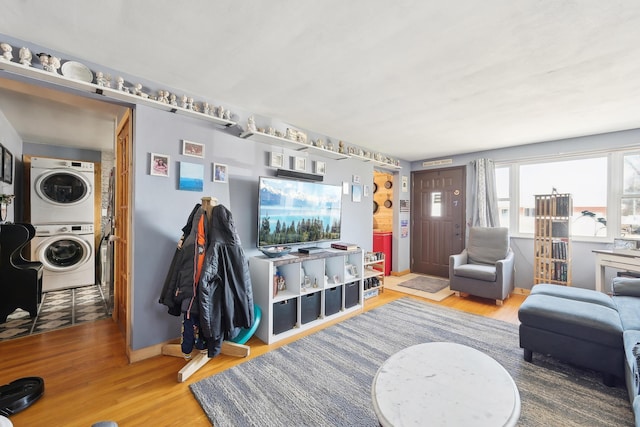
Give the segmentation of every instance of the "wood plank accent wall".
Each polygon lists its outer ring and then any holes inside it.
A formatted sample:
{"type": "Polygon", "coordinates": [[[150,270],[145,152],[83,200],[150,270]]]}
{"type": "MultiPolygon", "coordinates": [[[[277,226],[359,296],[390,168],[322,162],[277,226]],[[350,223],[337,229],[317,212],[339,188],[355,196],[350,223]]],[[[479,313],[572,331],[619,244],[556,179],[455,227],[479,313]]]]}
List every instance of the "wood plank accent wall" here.
{"type": "Polygon", "coordinates": [[[384,203],[388,200],[393,201],[393,196],[395,189],[395,184],[393,181],[393,174],[389,174],[381,172],[374,171],[374,182],[377,186],[377,190],[373,195],[373,199],[378,205],[378,210],[373,215],[373,225],[374,231],[392,232],[393,216],[393,205],[389,208],[385,207],[384,203]],[[388,180],[392,183],[392,187],[389,189],[385,188],[385,184],[388,180]]]}

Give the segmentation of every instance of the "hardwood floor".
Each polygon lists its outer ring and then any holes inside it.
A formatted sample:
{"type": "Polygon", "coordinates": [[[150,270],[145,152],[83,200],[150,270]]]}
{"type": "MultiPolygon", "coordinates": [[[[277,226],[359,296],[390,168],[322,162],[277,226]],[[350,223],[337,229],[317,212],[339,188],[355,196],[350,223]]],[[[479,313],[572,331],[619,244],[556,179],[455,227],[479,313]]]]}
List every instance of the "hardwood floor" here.
{"type": "MultiPolygon", "coordinates": [[[[125,355],[124,342],[116,323],[109,319],[44,334],[0,342],[0,384],[6,384],[19,378],[30,376],[43,377],[45,382],[45,394],[41,399],[28,408],[10,418],[15,426],[44,426],[87,427],[98,421],[109,420],[117,422],[121,426],[209,426],[209,421],[189,389],[188,385],[248,360],[221,355],[213,359],[184,383],[177,383],[177,372],[186,364],[181,358],[159,356],[129,365],[125,355]]],[[[518,324],[517,311],[525,296],[513,295],[500,308],[490,301],[471,297],[463,298],[452,296],[440,302],[424,301],[518,324]]],[[[365,311],[408,295],[389,290],[366,301],[365,311]]],[[[266,345],[254,337],[248,343],[251,347],[250,358],[257,357],[294,339],[271,345],[266,345]]]]}

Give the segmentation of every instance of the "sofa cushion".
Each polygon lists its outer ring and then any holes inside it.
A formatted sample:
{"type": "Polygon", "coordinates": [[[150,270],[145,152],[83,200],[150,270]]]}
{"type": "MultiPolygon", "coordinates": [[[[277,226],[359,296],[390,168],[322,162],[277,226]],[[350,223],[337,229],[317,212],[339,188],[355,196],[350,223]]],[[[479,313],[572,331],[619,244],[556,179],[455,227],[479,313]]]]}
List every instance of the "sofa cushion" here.
{"type": "Polygon", "coordinates": [[[613,295],[627,296],[636,297],[640,297],[640,279],[636,278],[617,277],[612,280],[612,285],[613,295]]]}
{"type": "Polygon", "coordinates": [[[614,296],[612,300],[615,304],[621,320],[622,325],[624,330],[640,330],[640,299],[636,297],[626,296],[614,296]]]}
{"type": "Polygon", "coordinates": [[[619,315],[615,309],[596,304],[548,295],[540,294],[528,296],[519,309],[518,314],[520,321],[528,326],[571,337],[612,347],[622,348],[622,338],[623,330],[619,315]]]}
{"type": "Polygon", "coordinates": [[[467,248],[469,263],[478,264],[488,264],[493,265],[498,261],[503,259],[507,256],[509,248],[509,242],[508,229],[503,227],[471,227],[469,234],[469,238],[467,248]]]}
{"type": "Polygon", "coordinates": [[[465,264],[454,268],[454,272],[455,276],[468,278],[490,282],[495,282],[497,278],[496,271],[496,267],[492,265],[480,264],[465,264]]]}
{"type": "Polygon", "coordinates": [[[542,294],[597,304],[614,309],[617,308],[612,298],[605,294],[594,290],[551,284],[538,284],[533,287],[531,291],[530,295],[542,294]]]}

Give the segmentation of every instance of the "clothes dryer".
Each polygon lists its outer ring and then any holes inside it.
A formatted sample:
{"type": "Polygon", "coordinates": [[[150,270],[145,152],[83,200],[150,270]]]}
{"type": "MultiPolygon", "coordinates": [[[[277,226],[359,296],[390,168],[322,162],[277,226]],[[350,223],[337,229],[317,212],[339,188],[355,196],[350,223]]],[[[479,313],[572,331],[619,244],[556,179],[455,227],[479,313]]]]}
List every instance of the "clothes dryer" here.
{"type": "Polygon", "coordinates": [[[34,225],[36,229],[35,237],[31,240],[31,259],[42,262],[44,267],[43,274],[43,292],[95,284],[95,256],[94,229],[92,224],[49,224],[45,225],[34,225]]]}
{"type": "Polygon", "coordinates": [[[30,222],[34,224],[94,223],[94,166],[93,162],[87,162],[59,159],[33,157],[31,161],[30,192],[31,213],[30,222]]]}

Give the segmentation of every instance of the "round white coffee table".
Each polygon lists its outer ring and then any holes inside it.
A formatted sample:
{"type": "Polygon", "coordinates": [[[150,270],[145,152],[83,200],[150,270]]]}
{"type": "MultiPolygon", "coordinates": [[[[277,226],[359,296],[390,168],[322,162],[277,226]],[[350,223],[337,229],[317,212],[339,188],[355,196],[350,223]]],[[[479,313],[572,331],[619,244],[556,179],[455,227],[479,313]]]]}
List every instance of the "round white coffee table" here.
{"type": "Polygon", "coordinates": [[[393,355],[382,364],[375,376],[372,387],[373,406],[381,426],[439,425],[458,426],[515,426],[520,416],[520,399],[519,392],[512,378],[502,365],[489,356],[471,347],[449,342],[433,342],[408,347],[393,355]]]}

